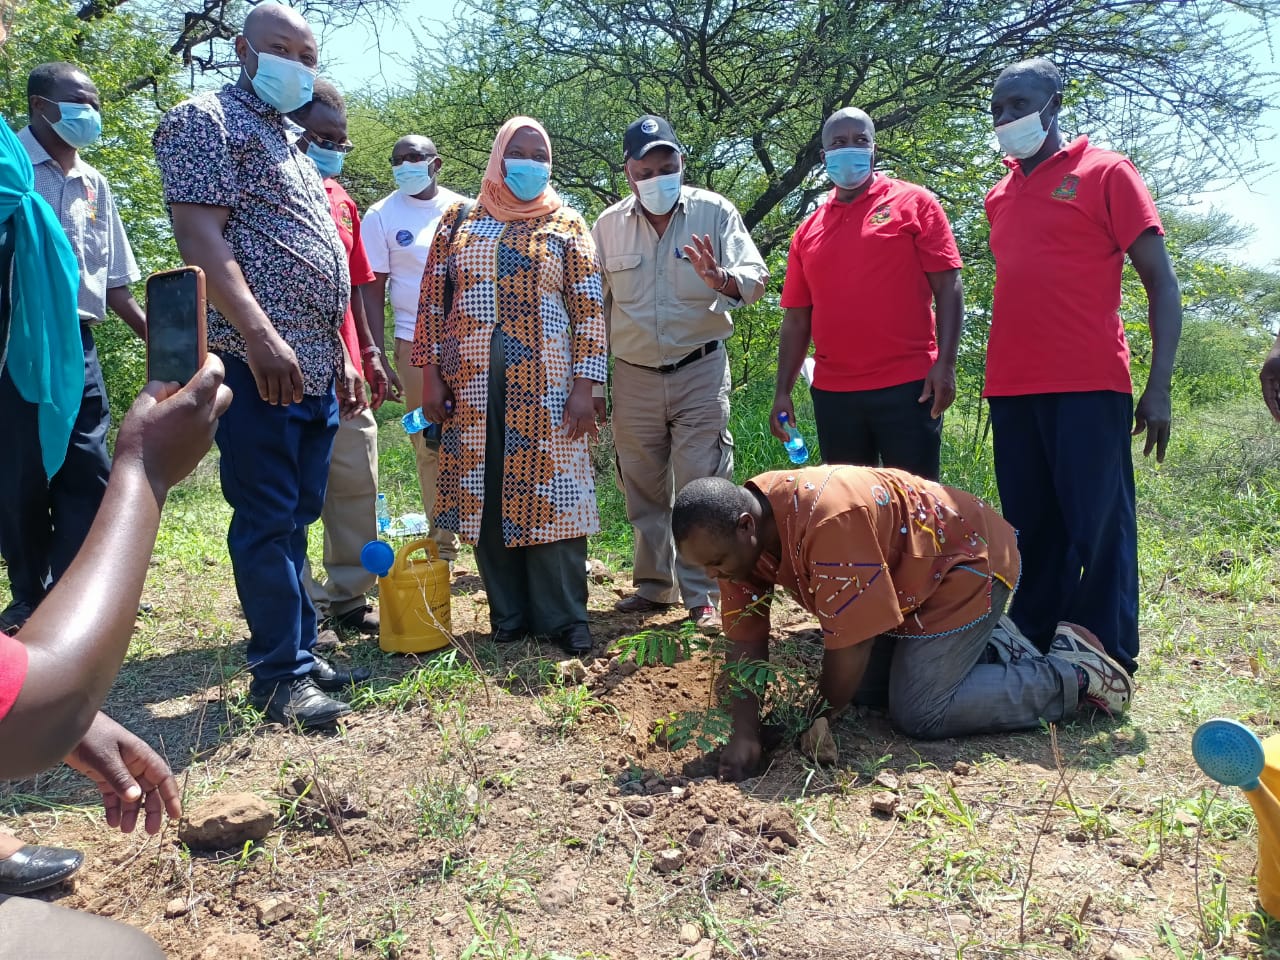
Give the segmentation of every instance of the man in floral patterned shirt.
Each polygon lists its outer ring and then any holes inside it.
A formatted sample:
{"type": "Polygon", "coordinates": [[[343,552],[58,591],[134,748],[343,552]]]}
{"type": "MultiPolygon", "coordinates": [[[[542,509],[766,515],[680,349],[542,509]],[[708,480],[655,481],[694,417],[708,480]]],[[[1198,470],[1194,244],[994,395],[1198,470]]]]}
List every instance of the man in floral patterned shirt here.
{"type": "Polygon", "coordinates": [[[297,13],[281,5],[265,4],[252,9],[234,46],[242,68],[238,82],[179,104],[164,117],[153,139],[178,246],[185,262],[200,266],[207,276],[209,348],[221,356],[235,397],[217,432],[223,493],[234,510],[227,541],[249,633],[250,700],[273,720],[307,727],[328,725],[351,709],[327,694],[366,678],[337,670],[312,652],[317,633],[315,608],[300,585],[306,551],[306,529],[321,513],[339,409],[335,378],[345,401],[354,398],[358,384],[337,334],[349,299],[349,269],[317,169],[287,138],[284,116],[310,100],[319,52],[311,29],[297,13]]]}

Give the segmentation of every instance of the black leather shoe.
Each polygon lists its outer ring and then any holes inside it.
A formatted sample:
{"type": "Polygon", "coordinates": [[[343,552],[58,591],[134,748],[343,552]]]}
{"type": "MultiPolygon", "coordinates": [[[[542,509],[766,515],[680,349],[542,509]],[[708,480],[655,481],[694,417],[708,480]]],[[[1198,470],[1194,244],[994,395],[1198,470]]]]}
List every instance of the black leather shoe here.
{"type": "Polygon", "coordinates": [[[503,644],[509,644],[523,641],[529,635],[525,628],[521,627],[519,628],[497,628],[492,630],[491,635],[491,639],[494,643],[503,644]]]}
{"type": "Polygon", "coordinates": [[[330,662],[319,656],[313,654],[314,662],[310,678],[321,691],[334,692],[342,690],[355,684],[364,683],[370,679],[371,671],[365,668],[359,668],[348,671],[336,668],[330,662]]]}
{"type": "Polygon", "coordinates": [[[568,652],[580,655],[590,653],[593,647],[593,640],[588,625],[584,623],[579,623],[571,626],[560,633],[559,638],[560,643],[568,652]]]}
{"type": "Polygon", "coordinates": [[[367,604],[332,618],[333,625],[337,628],[369,635],[377,635],[380,631],[380,617],[378,611],[371,605],[367,604]]]}
{"type": "Polygon", "coordinates": [[[250,690],[250,701],[272,720],[288,726],[297,725],[304,729],[311,729],[330,726],[340,717],[350,712],[352,708],[347,704],[327,696],[309,675],[260,687],[255,683],[250,690]]]}
{"type": "Polygon", "coordinates": [[[0,895],[23,896],[56,885],[76,873],[83,863],[83,854],[76,850],[35,845],[25,845],[8,858],[0,861],[0,895]]]}

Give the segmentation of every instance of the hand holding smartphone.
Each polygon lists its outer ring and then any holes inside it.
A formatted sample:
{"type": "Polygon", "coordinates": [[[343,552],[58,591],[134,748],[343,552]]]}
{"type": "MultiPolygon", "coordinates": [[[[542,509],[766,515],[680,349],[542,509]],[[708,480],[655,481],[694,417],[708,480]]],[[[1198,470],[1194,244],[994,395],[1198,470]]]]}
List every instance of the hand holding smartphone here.
{"type": "Polygon", "coordinates": [[[199,267],[189,266],[173,270],[155,273],[148,277],[146,284],[147,350],[147,381],[175,382],[184,385],[194,377],[204,364],[206,353],[206,302],[204,273],[199,267]]]}

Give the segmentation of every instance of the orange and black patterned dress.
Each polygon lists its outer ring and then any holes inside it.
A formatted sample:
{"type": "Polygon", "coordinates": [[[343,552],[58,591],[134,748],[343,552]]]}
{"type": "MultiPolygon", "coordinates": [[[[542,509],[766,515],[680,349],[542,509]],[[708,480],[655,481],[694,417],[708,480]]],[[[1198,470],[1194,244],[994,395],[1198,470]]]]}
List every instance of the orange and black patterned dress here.
{"type": "Polygon", "coordinates": [[[455,409],[443,428],[435,519],[439,528],[457,531],[462,539],[474,545],[479,536],[484,493],[487,395],[490,345],[496,323],[502,326],[506,347],[506,398],[502,504],[503,541],[509,549],[590,535],[600,527],[587,437],[569,441],[562,428],[563,412],[575,377],[605,382],[607,359],[601,275],[591,234],[580,214],[567,207],[537,218],[502,222],[488,215],[478,202],[454,237],[462,205],[458,203],[444,213],[431,247],[423,277],[412,361],[415,366],[437,364],[454,394],[455,409]],[[446,272],[453,282],[453,308],[446,318],[442,309],[446,272]]]}

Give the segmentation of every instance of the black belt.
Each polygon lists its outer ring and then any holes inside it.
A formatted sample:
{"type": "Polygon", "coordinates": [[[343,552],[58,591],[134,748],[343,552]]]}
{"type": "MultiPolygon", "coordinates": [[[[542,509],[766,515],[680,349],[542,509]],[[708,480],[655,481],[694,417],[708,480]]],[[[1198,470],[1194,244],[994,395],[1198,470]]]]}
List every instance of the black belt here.
{"type": "Polygon", "coordinates": [[[654,367],[635,364],[630,365],[662,374],[670,374],[716,351],[720,346],[720,341],[711,341],[697,348],[675,363],[654,367]]]}

